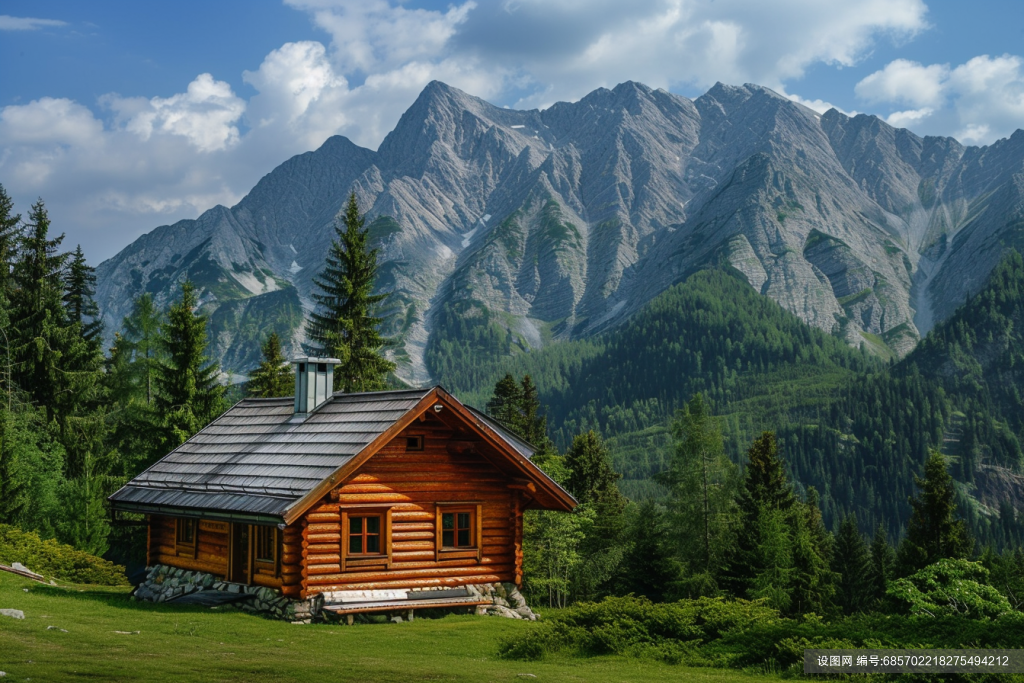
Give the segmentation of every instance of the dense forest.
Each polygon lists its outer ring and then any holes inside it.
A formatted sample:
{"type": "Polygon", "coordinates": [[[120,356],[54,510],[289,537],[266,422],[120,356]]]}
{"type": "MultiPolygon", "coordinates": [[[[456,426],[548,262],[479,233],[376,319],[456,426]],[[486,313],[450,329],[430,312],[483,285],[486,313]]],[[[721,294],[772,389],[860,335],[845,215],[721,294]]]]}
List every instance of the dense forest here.
{"type": "Polygon", "coordinates": [[[746,446],[763,429],[775,430],[788,468],[800,488],[813,486],[820,492],[823,517],[830,527],[853,512],[866,534],[882,523],[892,538],[903,536],[915,477],[931,448],[939,448],[950,458],[962,508],[977,539],[1001,546],[1021,538],[1022,526],[1006,496],[1024,496],[1019,470],[1021,464],[1024,325],[1024,268],[1020,254],[1011,250],[982,290],[933,331],[904,360],[891,365],[807,325],[749,287],[738,273],[721,270],[698,272],[654,299],[622,326],[598,338],[554,344],[539,351],[502,357],[500,351],[516,347],[498,333],[493,320],[460,320],[453,310],[446,326],[462,336],[434,350],[438,357],[447,349],[449,361],[440,365],[440,382],[482,406],[491,387],[505,373],[530,376],[546,409],[553,442],[566,449],[574,435],[592,429],[606,438],[614,467],[624,475],[620,488],[632,498],[665,496],[654,475],[665,470],[671,449],[670,423],[676,410],[698,391],[704,393],[719,419],[729,457],[742,464],[746,446]],[[474,365],[467,350],[487,345],[474,365]]]}

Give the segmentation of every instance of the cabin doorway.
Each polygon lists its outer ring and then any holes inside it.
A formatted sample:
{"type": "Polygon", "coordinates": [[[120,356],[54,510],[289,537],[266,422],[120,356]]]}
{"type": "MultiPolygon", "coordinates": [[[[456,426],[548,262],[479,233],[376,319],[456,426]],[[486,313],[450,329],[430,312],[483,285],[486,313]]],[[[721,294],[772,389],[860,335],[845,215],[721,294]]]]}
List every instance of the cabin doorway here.
{"type": "Polygon", "coordinates": [[[231,537],[230,546],[231,550],[229,575],[228,580],[232,582],[250,584],[250,527],[246,524],[233,523],[231,527],[231,537]]]}

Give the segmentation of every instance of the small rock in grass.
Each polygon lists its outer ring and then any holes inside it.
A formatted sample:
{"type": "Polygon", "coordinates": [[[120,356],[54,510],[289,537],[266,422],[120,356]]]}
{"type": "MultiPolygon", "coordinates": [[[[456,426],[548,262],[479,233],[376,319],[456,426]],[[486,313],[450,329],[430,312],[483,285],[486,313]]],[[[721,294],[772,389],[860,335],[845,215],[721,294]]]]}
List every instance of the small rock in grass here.
{"type": "Polygon", "coordinates": [[[12,609],[0,609],[0,616],[5,616],[17,619],[24,619],[25,617],[24,612],[20,610],[12,609]]]}
{"type": "Polygon", "coordinates": [[[48,625],[46,630],[56,630],[64,633],[68,633],[69,632],[65,629],[50,625],[49,627],[48,625]]]}
{"type": "Polygon", "coordinates": [[[27,588],[23,588],[23,592],[28,593],[29,591],[29,589],[27,588]]]}

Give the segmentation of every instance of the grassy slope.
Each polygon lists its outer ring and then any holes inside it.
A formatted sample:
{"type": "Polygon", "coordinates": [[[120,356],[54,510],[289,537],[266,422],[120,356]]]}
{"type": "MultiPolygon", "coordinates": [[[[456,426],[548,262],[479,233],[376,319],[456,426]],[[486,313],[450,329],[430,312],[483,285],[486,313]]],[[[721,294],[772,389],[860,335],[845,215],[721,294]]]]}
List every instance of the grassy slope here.
{"type": "Polygon", "coordinates": [[[578,681],[638,681],[753,682],[769,678],[725,670],[695,669],[616,657],[529,663],[496,660],[497,641],[532,625],[498,618],[463,616],[394,625],[293,625],[235,612],[131,602],[125,589],[88,587],[52,588],[0,572],[0,607],[24,610],[25,621],[0,616],[0,668],[10,681],[65,681],[79,678],[114,681],[314,681],[328,676],[334,681],[510,681],[521,680],[578,681]],[[69,631],[46,630],[49,624],[69,631]],[[128,636],[114,631],[140,631],[128,636]],[[517,676],[531,672],[536,679],[517,676]]]}

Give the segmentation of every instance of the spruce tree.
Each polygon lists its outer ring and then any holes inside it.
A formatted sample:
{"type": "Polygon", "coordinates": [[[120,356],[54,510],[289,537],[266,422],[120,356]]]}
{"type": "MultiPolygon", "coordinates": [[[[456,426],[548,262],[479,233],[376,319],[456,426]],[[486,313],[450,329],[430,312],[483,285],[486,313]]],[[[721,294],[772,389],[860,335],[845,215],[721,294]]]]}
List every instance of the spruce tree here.
{"type": "Polygon", "coordinates": [[[276,332],[272,332],[268,337],[262,348],[263,359],[258,367],[251,373],[247,388],[250,396],[260,398],[283,397],[293,395],[295,390],[294,376],[281,349],[280,340],[276,332]]]}
{"type": "Polygon", "coordinates": [[[152,405],[155,397],[154,385],[158,366],[163,358],[163,351],[161,339],[162,314],[156,307],[150,294],[145,292],[134,300],[131,312],[123,319],[123,326],[121,351],[125,356],[136,396],[141,396],[146,405],[152,405]]]}
{"type": "Polygon", "coordinates": [[[95,269],[87,264],[81,247],[79,244],[70,257],[67,269],[65,288],[65,293],[63,298],[70,322],[80,326],[80,333],[86,340],[98,345],[103,323],[99,319],[99,311],[94,299],[96,280],[95,269]]]}
{"type": "Polygon", "coordinates": [[[308,352],[340,358],[341,362],[334,372],[335,386],[346,392],[385,390],[388,374],[395,370],[396,365],[381,355],[381,351],[389,342],[379,332],[385,319],[377,315],[388,294],[373,294],[378,271],[378,250],[369,248],[369,238],[353,192],[344,213],[344,231],[339,224],[335,226],[336,236],[328,253],[324,270],[313,280],[318,290],[311,295],[318,307],[310,319],[308,352]]]}
{"type": "Polygon", "coordinates": [[[932,449],[924,467],[924,478],[915,477],[915,483],[921,489],[920,496],[910,498],[912,513],[908,523],[906,536],[899,545],[899,561],[901,569],[906,575],[912,573],[943,558],[962,559],[968,558],[974,548],[964,520],[958,518],[956,512],[956,495],[952,479],[948,472],[946,460],[940,451],[932,449]]]}
{"type": "Polygon", "coordinates": [[[815,613],[826,614],[834,610],[833,599],[835,592],[836,575],[831,569],[834,553],[834,539],[824,526],[819,505],[819,495],[814,487],[809,487],[806,501],[796,503],[791,521],[793,528],[793,567],[791,593],[791,610],[795,614],[815,613]]]}
{"type": "Polygon", "coordinates": [[[15,262],[18,250],[20,215],[13,212],[14,206],[13,202],[2,185],[0,185],[0,297],[5,297],[9,300],[11,272],[15,262]]]}
{"type": "Polygon", "coordinates": [[[218,366],[207,357],[206,316],[197,313],[198,301],[193,283],[186,280],[182,285],[182,298],[169,309],[167,321],[162,327],[162,344],[167,358],[157,366],[157,388],[155,405],[164,419],[166,447],[173,448],[185,441],[220,414],[223,409],[224,387],[217,383],[218,366]]]}
{"type": "Polygon", "coordinates": [[[870,605],[875,606],[880,604],[885,597],[889,582],[893,579],[896,565],[896,552],[888,541],[884,524],[878,523],[870,545],[870,568],[868,586],[870,593],[870,605]]]}
{"type": "Polygon", "coordinates": [[[738,501],[739,517],[736,539],[723,582],[738,597],[766,597],[779,609],[788,609],[792,603],[790,598],[793,554],[793,510],[798,502],[788,481],[773,432],[763,432],[753,443],[748,451],[748,460],[738,501]]]}
{"type": "Polygon", "coordinates": [[[585,537],[579,546],[583,560],[574,574],[575,594],[577,599],[595,599],[603,592],[607,583],[614,576],[622,555],[621,538],[624,520],[623,515],[627,501],[619,491],[616,483],[620,476],[611,466],[608,453],[598,435],[593,430],[575,437],[563,460],[568,473],[565,485],[582,505],[591,509],[593,513],[584,529],[585,537]]]}
{"type": "Polygon", "coordinates": [[[50,238],[50,223],[44,203],[40,200],[32,206],[25,229],[18,239],[18,257],[12,270],[11,322],[17,341],[12,340],[14,347],[14,380],[36,404],[46,407],[49,419],[54,417],[63,372],[60,366],[61,357],[67,341],[62,331],[67,329],[68,323],[63,306],[63,284],[62,277],[66,256],[58,251],[64,235],[50,238]]]}
{"type": "Polygon", "coordinates": [[[832,566],[837,575],[836,594],[836,605],[847,615],[866,610],[872,606],[874,596],[871,584],[872,576],[871,558],[868,547],[860,533],[855,515],[851,514],[843,519],[836,536],[834,557],[832,566]]]}
{"type": "Polygon", "coordinates": [[[699,393],[693,396],[676,418],[672,426],[676,444],[667,470],[659,475],[658,480],[670,490],[670,509],[679,555],[687,565],[692,584],[690,592],[694,594],[715,594],[718,589],[718,580],[735,531],[736,511],[735,500],[737,481],[735,467],[725,455],[721,433],[704,396],[699,393]]]}
{"type": "Polygon", "coordinates": [[[522,417],[520,413],[520,406],[522,402],[522,389],[515,379],[510,373],[506,373],[504,377],[496,383],[492,397],[487,404],[487,413],[494,418],[504,426],[517,434],[521,434],[523,430],[522,425],[522,417]]]}
{"type": "Polygon", "coordinates": [[[675,558],[674,545],[666,514],[653,500],[646,500],[638,506],[632,506],[625,536],[629,539],[615,580],[615,590],[618,595],[632,594],[645,597],[657,602],[673,597],[680,579],[682,569],[675,558]]]}

